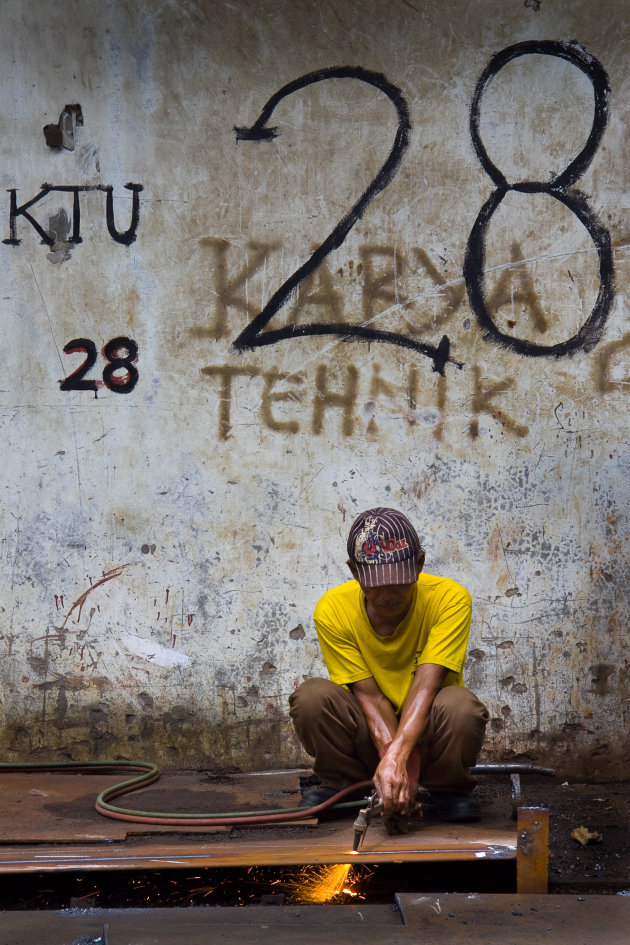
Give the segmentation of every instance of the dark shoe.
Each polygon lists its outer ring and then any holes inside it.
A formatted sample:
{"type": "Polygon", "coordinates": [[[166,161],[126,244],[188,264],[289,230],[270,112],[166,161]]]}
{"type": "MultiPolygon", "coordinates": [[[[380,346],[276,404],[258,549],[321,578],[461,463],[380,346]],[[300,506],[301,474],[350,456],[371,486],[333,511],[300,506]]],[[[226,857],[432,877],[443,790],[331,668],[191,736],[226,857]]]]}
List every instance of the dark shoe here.
{"type": "Polygon", "coordinates": [[[321,785],[321,779],[313,773],[309,774],[299,776],[299,784],[301,795],[303,795],[309,789],[321,785]]]}
{"type": "MultiPolygon", "coordinates": [[[[306,790],[297,806],[300,808],[309,808],[317,806],[329,800],[337,794],[340,789],[323,785],[319,785],[306,790]]],[[[341,799],[346,801],[346,798],[341,799]]]]}
{"type": "Polygon", "coordinates": [[[480,807],[477,799],[470,794],[451,792],[431,792],[431,799],[434,803],[438,818],[444,822],[459,823],[475,822],[481,819],[480,807]]]}

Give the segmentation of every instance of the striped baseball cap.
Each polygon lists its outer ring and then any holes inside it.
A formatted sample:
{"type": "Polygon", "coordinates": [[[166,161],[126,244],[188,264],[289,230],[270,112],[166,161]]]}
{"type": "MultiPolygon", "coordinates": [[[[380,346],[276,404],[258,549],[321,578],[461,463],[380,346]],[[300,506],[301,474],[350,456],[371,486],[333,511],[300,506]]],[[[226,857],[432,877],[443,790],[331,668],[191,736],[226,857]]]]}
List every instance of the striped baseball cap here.
{"type": "Polygon", "coordinates": [[[420,556],[423,551],[416,531],[410,521],[399,511],[389,508],[378,507],[363,512],[356,518],[351,527],[347,544],[347,549],[350,561],[356,565],[359,582],[365,586],[370,587],[394,584],[410,584],[416,582],[420,556]]]}

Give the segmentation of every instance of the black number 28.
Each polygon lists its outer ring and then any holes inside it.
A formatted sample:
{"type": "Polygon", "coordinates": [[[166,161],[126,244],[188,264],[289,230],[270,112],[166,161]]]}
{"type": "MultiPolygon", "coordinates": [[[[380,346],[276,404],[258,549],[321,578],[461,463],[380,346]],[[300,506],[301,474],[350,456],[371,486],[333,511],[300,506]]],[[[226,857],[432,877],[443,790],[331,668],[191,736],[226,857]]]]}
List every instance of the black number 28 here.
{"type": "Polygon", "coordinates": [[[138,348],[136,342],[129,338],[120,336],[110,340],[103,348],[103,356],[107,362],[103,372],[103,380],[85,379],[85,375],[94,367],[97,359],[97,347],[92,340],[83,338],[75,339],[67,343],[63,349],[66,354],[84,351],[86,356],[83,362],[75,371],[59,383],[61,391],[80,390],[90,390],[96,393],[103,385],[115,393],[130,393],[136,385],[139,375],[134,363],[137,358],[138,348]]]}

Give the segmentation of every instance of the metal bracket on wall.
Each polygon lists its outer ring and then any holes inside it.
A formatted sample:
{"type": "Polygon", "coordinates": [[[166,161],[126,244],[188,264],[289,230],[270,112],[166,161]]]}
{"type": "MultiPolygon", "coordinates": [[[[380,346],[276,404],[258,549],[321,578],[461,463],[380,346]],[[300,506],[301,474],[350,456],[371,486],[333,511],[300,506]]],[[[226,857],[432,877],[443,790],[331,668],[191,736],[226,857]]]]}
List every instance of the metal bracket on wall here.
{"type": "Polygon", "coordinates": [[[74,151],[75,126],[79,125],[83,125],[82,107],[78,104],[65,105],[57,124],[47,124],[43,129],[47,145],[52,148],[58,149],[63,148],[67,150],[74,151]]]}

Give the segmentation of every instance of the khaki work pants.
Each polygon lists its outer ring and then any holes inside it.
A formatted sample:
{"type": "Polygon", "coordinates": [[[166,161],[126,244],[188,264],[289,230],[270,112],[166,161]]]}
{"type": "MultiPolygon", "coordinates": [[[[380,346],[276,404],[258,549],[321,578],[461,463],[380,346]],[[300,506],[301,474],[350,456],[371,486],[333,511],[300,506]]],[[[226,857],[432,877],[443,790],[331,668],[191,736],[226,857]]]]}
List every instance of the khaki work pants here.
{"type": "MultiPolygon", "coordinates": [[[[298,737],[305,750],[314,758],[313,769],[323,784],[340,789],[354,783],[371,778],[379,762],[379,757],[371,738],[366,720],[359,703],[350,691],[326,679],[314,678],[305,681],[289,698],[290,714],[298,737]]],[[[489,715],[487,709],[472,692],[461,686],[448,686],[439,691],[433,703],[427,728],[420,741],[421,763],[420,784],[429,790],[468,793],[475,787],[475,781],[469,770],[475,763],[482,744],[489,715]]]]}

